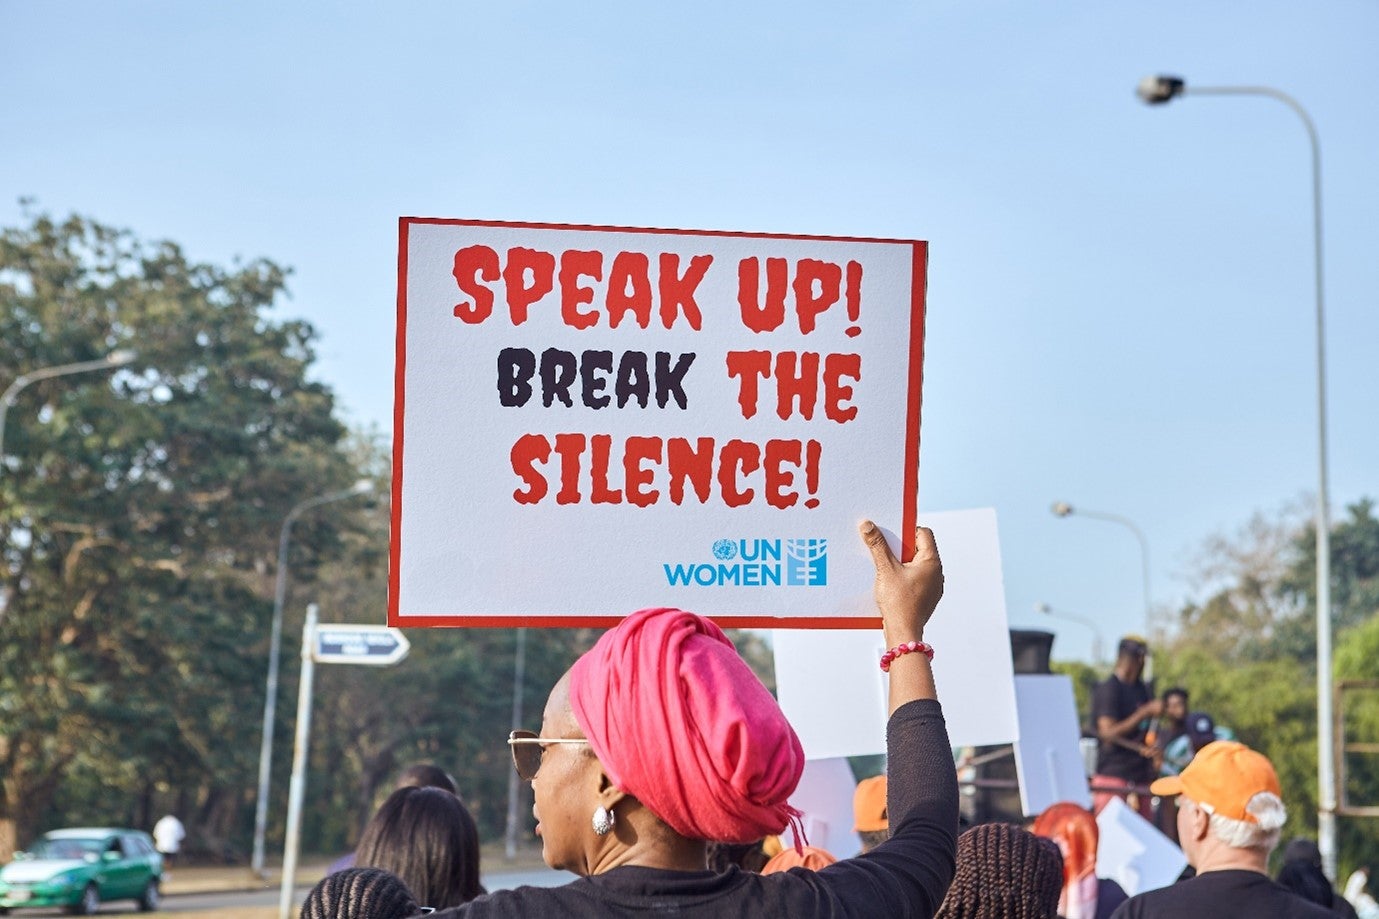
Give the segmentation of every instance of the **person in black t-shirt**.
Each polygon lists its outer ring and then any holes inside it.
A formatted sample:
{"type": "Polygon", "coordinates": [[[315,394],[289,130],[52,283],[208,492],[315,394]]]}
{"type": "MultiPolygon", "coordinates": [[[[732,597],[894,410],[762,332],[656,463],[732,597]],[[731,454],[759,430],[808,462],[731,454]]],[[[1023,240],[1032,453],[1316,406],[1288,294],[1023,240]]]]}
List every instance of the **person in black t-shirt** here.
{"type": "Polygon", "coordinates": [[[1268,758],[1234,741],[1217,741],[1205,746],[1179,776],[1161,778],[1151,785],[1154,795],[1178,796],[1178,831],[1183,850],[1197,874],[1192,879],[1134,896],[1113,913],[1111,919],[1224,919],[1232,916],[1253,919],[1335,919],[1335,914],[1271,881],[1266,872],[1269,855],[1278,842],[1286,816],[1277,775],[1268,758]]]}
{"type": "Polygon", "coordinates": [[[1116,664],[1111,677],[1096,686],[1093,698],[1092,715],[1099,742],[1093,786],[1094,812],[1099,813],[1112,796],[1125,799],[1134,791],[1137,796],[1137,810],[1147,819],[1153,820],[1149,796],[1142,790],[1155,776],[1155,748],[1146,741],[1150,720],[1159,716],[1163,709],[1162,700],[1154,699],[1141,677],[1148,648],[1144,639],[1128,635],[1120,642],[1116,664]]]}

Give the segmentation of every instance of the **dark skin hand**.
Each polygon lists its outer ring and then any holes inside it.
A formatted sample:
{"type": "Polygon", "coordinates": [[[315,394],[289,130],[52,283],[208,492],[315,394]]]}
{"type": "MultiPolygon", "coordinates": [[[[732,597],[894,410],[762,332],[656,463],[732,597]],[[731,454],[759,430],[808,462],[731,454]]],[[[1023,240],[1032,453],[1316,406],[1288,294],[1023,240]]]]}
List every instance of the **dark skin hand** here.
{"type": "MultiPolygon", "coordinates": [[[[876,570],[874,596],[882,618],[887,648],[909,641],[922,641],[924,629],[943,595],[943,570],[932,531],[921,526],[916,531],[916,553],[909,563],[901,563],[892,552],[881,531],[872,521],[863,521],[858,528],[871,553],[876,570]]],[[[890,667],[890,714],[911,700],[937,698],[931,663],[923,653],[909,653],[897,658],[890,667]]]]}

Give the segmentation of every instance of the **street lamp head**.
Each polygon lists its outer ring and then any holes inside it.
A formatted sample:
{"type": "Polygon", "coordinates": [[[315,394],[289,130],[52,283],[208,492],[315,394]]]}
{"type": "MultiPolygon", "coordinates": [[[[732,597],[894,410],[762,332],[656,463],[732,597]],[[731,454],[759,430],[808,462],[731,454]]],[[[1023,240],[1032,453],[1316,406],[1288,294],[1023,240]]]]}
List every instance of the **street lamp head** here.
{"type": "Polygon", "coordinates": [[[121,366],[126,365],[134,361],[137,357],[137,353],[130,349],[117,349],[106,355],[105,362],[112,366],[121,366]]]}
{"type": "Polygon", "coordinates": [[[1166,103],[1175,97],[1183,94],[1186,88],[1185,81],[1179,77],[1164,75],[1146,76],[1138,82],[1136,93],[1147,104],[1153,105],[1166,103]]]}
{"type": "Polygon", "coordinates": [[[350,493],[354,495],[364,494],[373,492],[375,488],[375,482],[371,479],[360,479],[349,489],[350,493]]]}
{"type": "Polygon", "coordinates": [[[1074,508],[1069,503],[1060,501],[1054,503],[1051,507],[1051,512],[1060,518],[1069,516],[1074,513],[1074,508]]]}

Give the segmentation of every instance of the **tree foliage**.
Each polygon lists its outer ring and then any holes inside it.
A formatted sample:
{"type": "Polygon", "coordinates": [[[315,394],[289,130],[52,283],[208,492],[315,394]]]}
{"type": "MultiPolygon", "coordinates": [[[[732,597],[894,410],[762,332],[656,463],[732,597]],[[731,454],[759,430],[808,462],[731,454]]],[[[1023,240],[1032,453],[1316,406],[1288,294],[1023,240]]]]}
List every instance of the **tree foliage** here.
{"type": "MultiPolygon", "coordinates": [[[[1316,550],[1315,529],[1294,507],[1273,518],[1258,514],[1236,537],[1211,539],[1201,552],[1199,570],[1209,595],[1182,608],[1168,642],[1156,649],[1155,662],[1161,686],[1181,684],[1191,691],[1191,708],[1210,712],[1219,723],[1235,730],[1240,740],[1270,756],[1279,774],[1290,814],[1285,835],[1315,836],[1317,804],[1316,550]]],[[[1370,499],[1351,505],[1331,530],[1331,571],[1335,644],[1334,678],[1379,680],[1379,524],[1370,499]]],[[[1354,867],[1379,845],[1379,824],[1371,818],[1341,818],[1339,838],[1342,868],[1354,867]]],[[[1379,804],[1379,762],[1374,757],[1354,762],[1348,773],[1350,791],[1358,803],[1379,804]]],[[[1373,693],[1353,714],[1347,729],[1357,741],[1379,743],[1379,700],[1373,693]]]]}
{"type": "MultiPolygon", "coordinates": [[[[346,433],[328,388],[310,378],[315,333],[306,323],[273,317],[289,273],[267,260],[221,267],[193,262],[172,242],[148,242],[87,219],[38,216],[29,225],[0,231],[0,390],[34,370],[101,358],[118,347],[137,351],[130,366],[35,382],[19,390],[4,432],[0,471],[0,859],[42,830],[79,823],[122,823],[147,828],[167,809],[183,816],[191,852],[243,858],[251,842],[266,664],[280,528],[297,503],[370,477],[387,493],[388,456],[377,432],[346,433]]],[[[515,640],[514,630],[413,630],[413,655],[398,668],[322,667],[318,670],[303,843],[310,852],[349,847],[400,769],[419,760],[438,763],[454,774],[487,839],[500,834],[506,817],[515,640]]],[[[382,622],[385,610],[388,506],[383,497],[334,502],[301,515],[291,533],[270,807],[270,848],[282,839],[304,608],[315,601],[323,622],[382,622]]],[[[536,726],[551,683],[595,637],[586,630],[534,630],[526,637],[525,722],[536,726]]],[[[529,824],[529,800],[518,813],[529,824]]]]}
{"type": "MultiPolygon", "coordinates": [[[[204,798],[233,799],[254,761],[251,685],[261,677],[277,525],[300,496],[350,484],[353,473],[339,446],[344,433],[328,389],[308,378],[314,331],[302,321],[274,321],[270,309],[285,287],[286,271],[268,261],[254,261],[228,269],[192,262],[171,242],[150,243],[78,216],[58,222],[40,214],[28,226],[0,231],[0,386],[9,386],[21,373],[100,358],[115,349],[133,349],[138,360],[124,368],[40,380],[16,393],[4,433],[0,486],[0,819],[11,828],[0,847],[33,834],[56,801],[72,799],[71,777],[89,775],[111,797],[146,798],[153,787],[202,788],[204,798]]],[[[305,565],[340,548],[334,524],[303,520],[305,565]]]]}

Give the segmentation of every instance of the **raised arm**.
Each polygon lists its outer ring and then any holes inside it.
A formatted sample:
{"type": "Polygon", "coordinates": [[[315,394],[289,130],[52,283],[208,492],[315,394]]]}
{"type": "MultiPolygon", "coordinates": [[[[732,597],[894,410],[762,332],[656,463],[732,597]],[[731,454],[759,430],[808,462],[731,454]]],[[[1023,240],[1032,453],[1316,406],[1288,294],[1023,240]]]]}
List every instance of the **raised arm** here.
{"type": "MultiPolygon", "coordinates": [[[[882,618],[887,648],[893,648],[903,642],[923,640],[925,627],[943,594],[943,575],[941,563],[932,531],[921,526],[916,531],[916,550],[913,560],[903,564],[896,559],[880,529],[871,520],[860,524],[860,532],[871,553],[876,568],[875,599],[882,618]]],[[[937,699],[937,694],[930,662],[925,654],[911,653],[896,658],[890,668],[889,714],[907,703],[921,699],[937,699]]]]}
{"type": "MultiPolygon", "coordinates": [[[[887,737],[887,807],[892,837],[867,853],[822,870],[821,877],[837,870],[846,916],[930,919],[938,909],[954,873],[958,819],[958,787],[949,743],[930,662],[924,653],[906,653],[891,661],[887,737]]],[[[924,527],[917,530],[915,558],[902,565],[891,552],[880,530],[868,520],[859,527],[876,567],[875,600],[882,616],[886,643],[891,649],[903,642],[923,640],[925,628],[943,593],[943,572],[932,532],[924,527]]]]}

